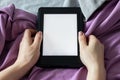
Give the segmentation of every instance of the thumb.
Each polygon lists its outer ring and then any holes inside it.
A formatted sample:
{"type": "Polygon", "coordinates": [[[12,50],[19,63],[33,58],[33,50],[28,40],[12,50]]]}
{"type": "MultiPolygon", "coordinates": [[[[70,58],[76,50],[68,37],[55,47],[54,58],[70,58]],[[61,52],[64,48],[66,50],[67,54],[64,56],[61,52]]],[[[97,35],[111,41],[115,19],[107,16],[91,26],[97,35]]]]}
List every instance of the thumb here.
{"type": "Polygon", "coordinates": [[[83,32],[81,30],[79,33],[79,42],[80,50],[87,46],[86,38],[83,32]]]}

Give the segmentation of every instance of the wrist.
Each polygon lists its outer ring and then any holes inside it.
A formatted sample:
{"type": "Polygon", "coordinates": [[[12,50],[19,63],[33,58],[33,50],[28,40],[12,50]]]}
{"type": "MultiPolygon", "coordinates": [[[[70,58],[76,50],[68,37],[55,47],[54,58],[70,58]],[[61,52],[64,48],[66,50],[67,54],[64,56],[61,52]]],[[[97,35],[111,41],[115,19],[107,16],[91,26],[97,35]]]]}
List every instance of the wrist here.
{"type": "Polygon", "coordinates": [[[15,68],[16,69],[21,72],[23,71],[25,73],[29,71],[31,67],[26,63],[24,62],[22,63],[18,61],[16,61],[13,65],[15,68]]]}
{"type": "Polygon", "coordinates": [[[96,67],[92,66],[94,67],[88,69],[88,72],[94,72],[95,73],[96,72],[105,71],[105,67],[103,66],[94,66],[96,67]]]}
{"type": "Polygon", "coordinates": [[[88,71],[89,71],[93,70],[91,71],[96,70],[105,69],[104,63],[103,62],[101,63],[98,64],[98,63],[91,64],[91,65],[87,67],[88,71]]]}
{"type": "Polygon", "coordinates": [[[87,80],[106,80],[106,71],[104,66],[93,66],[92,68],[88,69],[88,73],[87,80]],[[91,76],[92,76],[92,77],[91,78],[91,76]]]}
{"type": "Polygon", "coordinates": [[[18,63],[14,63],[14,64],[10,66],[2,71],[1,70],[0,76],[0,80],[18,80],[26,74],[28,70],[27,69],[27,68],[22,65],[18,65],[18,63]],[[14,75],[13,76],[13,74],[14,74],[14,75]]]}
{"type": "Polygon", "coordinates": [[[23,64],[19,63],[20,62],[16,62],[11,66],[13,71],[14,71],[15,74],[14,77],[15,80],[19,79],[25,75],[30,69],[31,68],[26,65],[28,64],[24,64],[24,61],[23,64]]]}

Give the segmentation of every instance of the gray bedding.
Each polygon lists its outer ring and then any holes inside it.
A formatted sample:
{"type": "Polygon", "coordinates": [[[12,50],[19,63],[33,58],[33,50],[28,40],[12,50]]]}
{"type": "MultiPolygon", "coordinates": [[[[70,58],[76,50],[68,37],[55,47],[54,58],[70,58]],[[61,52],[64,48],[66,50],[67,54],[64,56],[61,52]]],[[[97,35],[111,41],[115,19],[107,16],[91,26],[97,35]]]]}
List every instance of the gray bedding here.
{"type": "Polygon", "coordinates": [[[37,14],[37,12],[39,7],[44,7],[42,6],[47,7],[81,7],[82,10],[84,14],[86,19],[88,19],[93,12],[106,1],[104,0],[0,0],[0,8],[1,8],[13,3],[13,5],[14,3],[16,7],[23,10],[30,12],[30,13],[37,14]]]}

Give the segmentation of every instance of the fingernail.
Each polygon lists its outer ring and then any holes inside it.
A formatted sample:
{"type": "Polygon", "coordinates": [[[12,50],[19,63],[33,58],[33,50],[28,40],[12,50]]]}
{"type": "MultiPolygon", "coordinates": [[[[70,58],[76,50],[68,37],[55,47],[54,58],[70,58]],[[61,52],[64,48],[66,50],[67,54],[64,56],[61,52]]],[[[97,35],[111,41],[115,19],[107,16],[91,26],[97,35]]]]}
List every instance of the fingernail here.
{"type": "Polygon", "coordinates": [[[38,34],[41,35],[42,34],[39,30],[38,34]]]}
{"type": "Polygon", "coordinates": [[[42,36],[42,32],[40,30],[38,33],[40,37],[42,36]]]}
{"type": "Polygon", "coordinates": [[[80,30],[79,35],[82,36],[83,34],[82,30],[81,32],[80,30]]]}

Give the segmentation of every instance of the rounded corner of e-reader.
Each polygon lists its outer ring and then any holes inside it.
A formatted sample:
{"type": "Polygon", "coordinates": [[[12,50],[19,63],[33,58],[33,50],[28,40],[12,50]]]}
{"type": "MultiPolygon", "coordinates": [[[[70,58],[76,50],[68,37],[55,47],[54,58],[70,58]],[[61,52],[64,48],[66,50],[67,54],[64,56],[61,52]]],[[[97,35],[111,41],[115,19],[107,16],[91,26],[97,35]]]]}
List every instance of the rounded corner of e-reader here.
{"type": "Polygon", "coordinates": [[[82,13],[80,8],[76,7],[41,7],[43,8],[39,8],[38,13],[38,21],[37,19],[39,29],[43,32],[43,39],[40,52],[40,57],[36,65],[40,67],[47,68],[78,68],[82,66],[83,66],[82,62],[81,62],[79,54],[80,54],[79,50],[78,39],[78,33],[79,31],[83,31],[84,27],[84,17],[82,13]]]}

